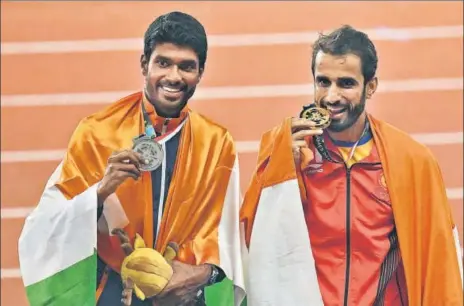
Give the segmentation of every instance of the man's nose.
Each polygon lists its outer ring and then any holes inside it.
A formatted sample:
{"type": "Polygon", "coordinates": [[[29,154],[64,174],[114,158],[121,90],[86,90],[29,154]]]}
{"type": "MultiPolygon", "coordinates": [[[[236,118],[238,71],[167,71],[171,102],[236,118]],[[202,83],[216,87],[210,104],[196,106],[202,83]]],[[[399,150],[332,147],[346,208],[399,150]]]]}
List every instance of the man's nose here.
{"type": "Polygon", "coordinates": [[[338,87],[334,84],[333,85],[329,87],[326,98],[325,97],[326,102],[331,103],[335,103],[341,100],[341,95],[338,87]]]}
{"type": "Polygon", "coordinates": [[[166,76],[166,80],[170,82],[171,83],[177,83],[181,81],[182,79],[177,66],[173,65],[169,70],[166,76]]]}

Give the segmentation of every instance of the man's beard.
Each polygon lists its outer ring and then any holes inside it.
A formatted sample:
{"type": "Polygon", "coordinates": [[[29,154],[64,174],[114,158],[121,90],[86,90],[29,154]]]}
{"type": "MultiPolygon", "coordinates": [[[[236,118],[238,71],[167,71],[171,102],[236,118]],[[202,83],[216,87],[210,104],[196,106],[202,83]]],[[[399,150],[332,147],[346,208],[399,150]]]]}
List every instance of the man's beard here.
{"type": "Polygon", "coordinates": [[[183,103],[181,103],[185,106],[189,100],[194,94],[196,90],[196,86],[194,86],[188,90],[183,100],[183,103]]]}
{"type": "MultiPolygon", "coordinates": [[[[331,124],[326,128],[330,131],[335,132],[341,132],[349,128],[355,124],[365,109],[366,103],[366,87],[364,87],[362,95],[359,103],[355,106],[350,102],[346,111],[346,117],[341,120],[332,120],[331,124]]],[[[327,106],[328,103],[321,101],[321,106],[327,106]]],[[[335,103],[334,106],[338,106],[335,103]]]]}

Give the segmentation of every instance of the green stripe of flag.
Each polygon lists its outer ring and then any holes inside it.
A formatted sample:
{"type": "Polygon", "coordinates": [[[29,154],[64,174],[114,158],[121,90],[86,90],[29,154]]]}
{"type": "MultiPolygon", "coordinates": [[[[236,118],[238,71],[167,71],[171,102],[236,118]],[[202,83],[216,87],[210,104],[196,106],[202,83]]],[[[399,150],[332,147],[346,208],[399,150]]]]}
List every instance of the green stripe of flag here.
{"type": "Polygon", "coordinates": [[[96,253],[75,264],[41,281],[26,287],[26,292],[31,306],[65,306],[95,306],[96,288],[97,257],[96,253]]]}
{"type": "MultiPolygon", "coordinates": [[[[206,304],[209,306],[231,306],[235,305],[234,302],[234,295],[233,284],[231,280],[226,278],[221,282],[216,284],[205,289],[206,304]]],[[[242,302],[241,306],[247,306],[246,299],[242,302]]]]}

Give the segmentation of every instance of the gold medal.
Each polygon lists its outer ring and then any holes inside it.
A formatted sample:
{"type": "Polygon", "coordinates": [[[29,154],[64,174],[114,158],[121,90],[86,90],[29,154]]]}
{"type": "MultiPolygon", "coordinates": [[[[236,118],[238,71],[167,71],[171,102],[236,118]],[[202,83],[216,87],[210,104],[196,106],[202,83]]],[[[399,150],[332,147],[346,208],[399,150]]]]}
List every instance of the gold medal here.
{"type": "Polygon", "coordinates": [[[330,111],[324,108],[318,107],[314,104],[312,104],[308,106],[303,106],[303,110],[300,113],[300,118],[308,119],[316,124],[315,128],[318,129],[323,129],[327,128],[330,124],[331,122],[330,111]]]}

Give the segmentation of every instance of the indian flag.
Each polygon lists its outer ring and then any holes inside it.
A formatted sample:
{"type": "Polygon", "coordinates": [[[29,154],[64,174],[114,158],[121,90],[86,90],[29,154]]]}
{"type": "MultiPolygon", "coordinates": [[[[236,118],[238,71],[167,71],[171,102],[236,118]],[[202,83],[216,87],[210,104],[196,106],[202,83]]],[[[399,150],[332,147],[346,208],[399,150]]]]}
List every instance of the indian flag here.
{"type": "MultiPolygon", "coordinates": [[[[120,227],[128,222],[117,198],[112,194],[105,203],[103,214],[98,223],[96,219],[97,213],[97,185],[92,186],[82,193],[71,199],[67,199],[56,186],[62,171],[61,163],[50,177],[38,205],[26,219],[19,241],[19,254],[20,268],[28,299],[31,306],[92,306],[96,305],[97,243],[97,227],[100,232],[110,232],[112,228],[120,227]]],[[[222,283],[206,288],[206,295],[207,305],[236,305],[243,295],[230,279],[226,278],[222,283]]],[[[234,172],[234,178],[231,182],[231,189],[238,189],[238,172],[234,172]]],[[[247,305],[245,300],[242,305],[247,305]]]]}
{"type": "Polygon", "coordinates": [[[28,299],[31,306],[40,306],[44,305],[53,306],[95,306],[96,281],[97,203],[96,185],[89,188],[84,192],[70,200],[65,197],[55,185],[61,174],[61,163],[48,181],[38,205],[26,219],[19,241],[19,254],[20,268],[28,299]]]}
{"type": "Polygon", "coordinates": [[[252,229],[248,228],[247,237],[249,248],[247,271],[247,300],[249,305],[267,306],[282,305],[301,305],[322,306],[323,302],[318,282],[314,259],[311,247],[303,209],[298,177],[293,159],[291,133],[291,119],[287,119],[282,126],[263,134],[258,155],[257,171],[261,173],[258,177],[256,172],[249,187],[246,192],[242,206],[241,218],[247,223],[254,218],[252,229]]]}

